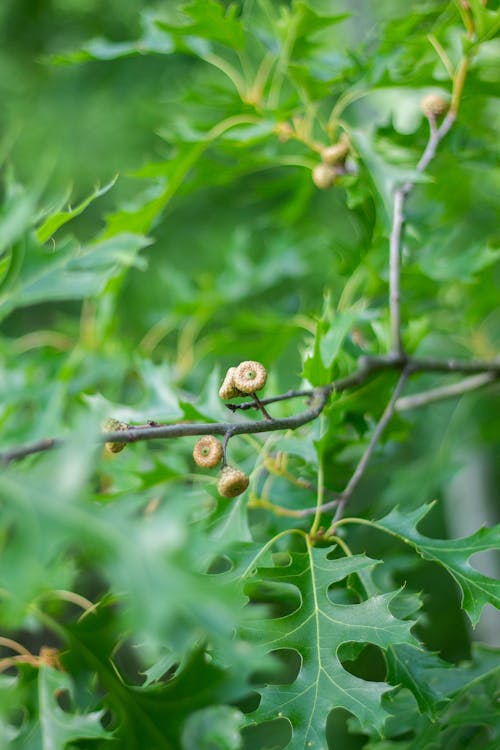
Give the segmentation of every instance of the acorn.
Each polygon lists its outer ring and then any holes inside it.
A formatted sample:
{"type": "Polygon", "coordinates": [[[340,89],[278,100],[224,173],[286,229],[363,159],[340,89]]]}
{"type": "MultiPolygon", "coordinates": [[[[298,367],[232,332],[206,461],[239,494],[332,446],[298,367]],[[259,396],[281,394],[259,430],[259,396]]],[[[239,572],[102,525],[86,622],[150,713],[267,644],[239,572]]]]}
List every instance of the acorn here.
{"type": "Polygon", "coordinates": [[[314,167],[312,171],[312,179],[315,185],[320,189],[329,189],[334,183],[337,176],[337,172],[335,168],[329,164],[322,162],[314,167]]]}
{"type": "MultiPolygon", "coordinates": [[[[112,432],[119,431],[128,430],[129,428],[127,424],[113,418],[108,418],[110,419],[106,419],[102,425],[103,432],[112,432]]],[[[106,450],[112,454],[121,452],[125,447],[127,443],[117,442],[106,442],[105,445],[106,450]]]]}
{"type": "Polygon", "coordinates": [[[347,134],[345,132],[338,142],[332,145],[326,147],[321,150],[321,158],[324,164],[332,165],[344,162],[350,150],[350,145],[347,134]]]}
{"type": "Polygon", "coordinates": [[[265,385],[267,378],[267,372],[265,368],[260,362],[254,361],[244,361],[239,364],[235,371],[233,378],[234,385],[240,393],[247,395],[255,392],[259,390],[265,385]]]}
{"type": "Polygon", "coordinates": [[[277,135],[280,142],[285,142],[289,140],[294,134],[294,130],[290,123],[285,121],[286,122],[278,122],[275,127],[274,130],[277,135]]]}
{"type": "Polygon", "coordinates": [[[442,96],[435,94],[428,94],[421,99],[421,107],[423,114],[427,117],[437,117],[445,114],[448,109],[449,105],[448,101],[442,96]]]}
{"type": "Polygon", "coordinates": [[[234,383],[234,376],[236,372],[236,367],[230,367],[227,372],[223,382],[219,390],[219,395],[221,399],[225,400],[229,400],[236,397],[243,395],[236,387],[234,383]]]}
{"type": "Polygon", "coordinates": [[[247,488],[249,484],[249,478],[245,473],[238,469],[226,465],[222,470],[219,479],[217,487],[219,493],[222,497],[229,498],[233,498],[243,493],[247,488]]]}
{"type": "Polygon", "coordinates": [[[212,468],[218,465],[222,459],[223,455],[223,448],[221,443],[218,439],[211,435],[207,435],[198,440],[195,445],[193,451],[193,456],[196,463],[198,465],[205,468],[212,468]]]}

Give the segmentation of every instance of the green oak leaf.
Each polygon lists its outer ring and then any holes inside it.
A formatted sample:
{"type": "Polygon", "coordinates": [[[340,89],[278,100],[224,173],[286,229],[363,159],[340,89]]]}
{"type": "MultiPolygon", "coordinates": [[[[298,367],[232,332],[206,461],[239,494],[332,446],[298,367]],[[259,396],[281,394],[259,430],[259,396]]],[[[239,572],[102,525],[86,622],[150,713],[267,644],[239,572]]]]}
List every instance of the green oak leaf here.
{"type": "Polygon", "coordinates": [[[290,565],[259,568],[250,582],[285,584],[295,587],[300,592],[301,602],[297,609],[284,617],[262,619],[258,624],[247,628],[248,635],[269,653],[279,649],[291,649],[299,653],[302,660],[298,676],[291,685],[269,685],[261,689],[262,699],[260,707],[249,717],[258,723],[286,716],[293,727],[292,747],[297,749],[310,745],[315,748],[326,748],[325,731],[326,717],[335,706],[345,708],[358,718],[362,726],[382,730],[387,714],[381,704],[382,696],[392,688],[386,683],[365,681],[345,670],[338,656],[340,645],[348,643],[370,643],[385,649],[395,643],[414,644],[410,630],[412,623],[398,620],[391,614],[390,605],[399,592],[392,592],[372,597],[358,604],[333,604],[328,595],[329,586],[352,574],[373,566],[377,562],[361,555],[332,560],[327,558],[332,549],[316,549],[308,544],[307,552],[290,554],[290,565]]]}
{"type": "Polygon", "coordinates": [[[67,643],[64,662],[68,670],[80,670],[85,667],[98,677],[103,687],[102,702],[112,713],[115,720],[114,732],[120,748],[131,750],[142,747],[152,750],[177,750],[181,747],[192,748],[194,735],[200,742],[199,747],[208,748],[213,746],[203,744],[209,729],[203,722],[204,710],[219,704],[217,711],[221,719],[220,709],[231,722],[231,732],[226,733],[227,750],[236,750],[239,746],[231,741],[239,722],[239,713],[224,706],[226,702],[242,698],[248,691],[247,681],[253,662],[241,652],[239,668],[233,671],[218,663],[201,648],[196,648],[180,663],[169,663],[171,675],[164,675],[162,679],[154,684],[135,685],[128,682],[115,665],[114,653],[117,647],[116,613],[113,606],[102,605],[92,615],[61,629],[61,635],[67,643]]]}
{"type": "Polygon", "coordinates": [[[83,249],[73,238],[66,238],[53,250],[38,244],[33,236],[27,237],[23,247],[15,277],[0,295],[0,318],[5,317],[15,309],[49,301],[78,300],[103,291],[107,281],[117,275],[120,270],[132,266],[145,269],[145,261],[139,257],[140,251],[151,243],[149,239],[141,235],[121,233],[107,240],[93,243],[83,249]]]}
{"type": "Polygon", "coordinates": [[[101,721],[104,712],[103,710],[86,713],[71,712],[61,709],[56,697],[63,691],[72,694],[73,688],[71,677],[65,673],[48,666],[42,665],[39,670],[38,681],[39,713],[41,740],[43,750],[64,750],[70,742],[83,739],[112,739],[112,734],[103,728],[101,721]]]}
{"type": "Polygon", "coordinates": [[[97,185],[94,191],[73,208],[68,205],[67,210],[62,210],[60,206],[53,210],[48,212],[43,216],[43,221],[36,231],[36,235],[39,242],[44,243],[57,232],[60,228],[73,219],[79,216],[92,202],[106,193],[112,188],[116,181],[116,177],[101,188],[97,185]]]}
{"type": "Polygon", "coordinates": [[[182,736],[182,744],[183,750],[240,750],[242,743],[239,729],[242,725],[243,715],[240,711],[228,706],[211,706],[194,713],[187,719],[182,736]]]}
{"type": "Polygon", "coordinates": [[[427,515],[433,504],[429,504],[415,510],[404,512],[398,508],[393,509],[386,517],[370,523],[376,528],[384,529],[415,549],[424,559],[431,560],[443,566],[456,581],[462,592],[462,604],[474,627],[479,620],[483,606],[488,602],[500,610],[500,583],[474,569],[468,561],[471,556],[482,551],[498,549],[500,545],[500,525],[490,528],[483,527],[467,537],[451,540],[434,539],[421,535],[417,529],[419,522],[427,515]]]}

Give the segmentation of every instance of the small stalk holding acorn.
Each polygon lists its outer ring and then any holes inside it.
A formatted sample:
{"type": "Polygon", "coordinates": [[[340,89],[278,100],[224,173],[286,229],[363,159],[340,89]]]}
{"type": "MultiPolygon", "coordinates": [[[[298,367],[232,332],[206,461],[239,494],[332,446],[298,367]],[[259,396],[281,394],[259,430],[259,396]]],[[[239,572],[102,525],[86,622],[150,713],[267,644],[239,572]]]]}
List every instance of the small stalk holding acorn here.
{"type": "MultiPolygon", "coordinates": [[[[229,367],[219,391],[219,396],[225,401],[240,397],[251,396],[267,421],[272,419],[257,395],[257,391],[263,388],[267,380],[267,370],[260,362],[249,360],[241,362],[237,367],[229,367]]],[[[227,464],[226,459],[226,450],[231,433],[227,432],[222,448],[223,460],[222,469],[219,478],[217,488],[220,495],[225,498],[233,498],[242,494],[247,488],[249,484],[249,478],[243,471],[227,464]]]]}
{"type": "Polygon", "coordinates": [[[225,459],[225,454],[226,440],[224,447],[218,439],[211,435],[207,435],[198,440],[195,445],[193,451],[193,457],[197,465],[204,468],[213,468],[219,464],[222,459],[223,463],[217,486],[218,491],[221,496],[225,498],[233,498],[241,494],[247,489],[249,482],[249,477],[242,471],[226,464],[225,459]]]}

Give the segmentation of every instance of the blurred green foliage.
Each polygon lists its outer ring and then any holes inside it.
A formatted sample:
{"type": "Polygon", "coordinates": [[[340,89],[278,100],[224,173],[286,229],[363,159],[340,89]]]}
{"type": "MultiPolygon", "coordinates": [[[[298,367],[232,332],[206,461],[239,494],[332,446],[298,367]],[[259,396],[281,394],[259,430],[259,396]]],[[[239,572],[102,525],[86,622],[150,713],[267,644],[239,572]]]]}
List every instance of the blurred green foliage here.
{"type": "MultiPolygon", "coordinates": [[[[280,393],[305,381],[316,386],[353,372],[360,354],[384,354],[389,346],[388,245],[394,188],[414,174],[428,137],[428,124],[419,107],[424,93],[451,94],[450,73],[468,53],[471,59],[457,122],[407,203],[401,278],[404,344],[411,355],[494,359],[499,341],[498,145],[498,11],[472,0],[468,11],[458,2],[371,3],[324,0],[273,2],[269,0],[166,2],[55,0],[4,0],[0,8],[1,153],[4,177],[0,226],[0,421],[3,447],[55,434],[70,438],[64,449],[1,469],[0,626],[4,635],[34,646],[57,645],[65,669],[24,664],[0,674],[0,743],[15,749],[66,748],[126,747],[247,750],[336,746],[410,750],[497,747],[498,652],[477,646],[450,571],[465,592],[464,606],[475,623],[484,603],[498,601],[498,586],[466,564],[471,552],[490,555],[483,572],[495,577],[497,537],[477,527],[497,521],[498,425],[492,417],[493,388],[396,416],[350,504],[350,515],[382,520],[378,526],[348,525],[342,538],[355,555],[346,559],[339,548],[308,547],[305,538],[311,520],[275,515],[252,501],[264,498],[292,510],[312,506],[321,475],[327,491],[340,492],[350,478],[395,384],[390,372],[335,398],[319,421],[293,434],[231,439],[229,459],[251,475],[250,491],[234,502],[217,497],[215,476],[195,470],[190,439],[138,443],[109,460],[93,445],[100,422],[108,415],[131,422],[227,419],[217,393],[225,368],[245,359],[260,359],[271,372],[266,393],[280,393]],[[345,170],[330,190],[319,190],[310,178],[324,148],[345,132],[353,145],[345,170]],[[432,540],[471,535],[436,564],[432,540]],[[328,685],[334,670],[344,679],[349,701],[328,685]],[[415,531],[422,505],[436,499],[436,507],[415,531]],[[271,663],[261,645],[269,640],[282,655],[271,663]],[[311,705],[301,692],[308,679],[319,697],[311,705]],[[316,644],[313,633],[320,599],[324,615],[316,644]],[[334,613],[348,618],[339,631],[328,627],[334,613]],[[288,714],[285,682],[297,693],[288,714]],[[467,37],[463,22],[474,24],[474,38],[467,37]],[[307,661],[315,647],[329,654],[307,661]],[[393,537],[380,533],[390,518],[393,537]]],[[[456,376],[425,374],[411,382],[409,392],[456,381],[456,376]]],[[[273,415],[288,415],[300,408],[295,401],[273,405],[273,415]]],[[[499,645],[485,617],[478,634],[492,646],[499,645]]]]}

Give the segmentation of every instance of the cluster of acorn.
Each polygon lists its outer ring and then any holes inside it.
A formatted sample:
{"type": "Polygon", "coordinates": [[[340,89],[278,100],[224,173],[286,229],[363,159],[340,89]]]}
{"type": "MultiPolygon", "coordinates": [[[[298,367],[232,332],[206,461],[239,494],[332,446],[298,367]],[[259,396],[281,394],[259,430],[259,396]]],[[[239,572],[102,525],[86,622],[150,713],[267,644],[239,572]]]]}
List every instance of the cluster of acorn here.
{"type": "MultiPolygon", "coordinates": [[[[229,368],[219,391],[219,396],[225,401],[234,398],[253,394],[264,386],[267,378],[267,372],[265,368],[260,362],[252,361],[243,361],[238,366],[229,368]]],[[[219,440],[213,436],[209,435],[198,440],[194,447],[193,456],[196,464],[204,468],[214,468],[223,460],[224,456],[223,446],[219,440]]],[[[222,497],[233,498],[243,493],[249,485],[249,477],[242,471],[226,464],[222,468],[217,487],[219,493],[222,497]]]]}
{"type": "MultiPolygon", "coordinates": [[[[256,361],[243,361],[236,367],[231,367],[227,372],[219,392],[220,397],[226,401],[233,398],[255,394],[259,390],[265,385],[267,378],[267,371],[261,363],[256,361]]],[[[211,435],[207,435],[198,440],[194,446],[193,455],[196,464],[204,468],[213,468],[219,465],[224,458],[224,451],[222,443],[215,437],[211,435]]],[[[243,493],[249,485],[249,477],[242,471],[224,463],[221,472],[218,483],[218,491],[221,496],[228,498],[233,498],[243,493]]],[[[102,428],[104,432],[112,432],[128,430],[130,425],[113,418],[109,418],[103,423],[102,428]]],[[[122,451],[127,444],[123,442],[105,442],[107,452],[114,454],[122,451]]]]}
{"type": "Polygon", "coordinates": [[[315,185],[321,189],[326,189],[331,187],[335,182],[340,174],[344,173],[344,167],[346,159],[350,151],[350,143],[347,133],[344,132],[337,143],[322,148],[320,152],[321,159],[321,163],[314,167],[312,174],[312,178],[315,185]]]}
{"type": "MultiPolygon", "coordinates": [[[[335,183],[339,175],[345,173],[345,163],[350,151],[350,144],[348,135],[344,132],[337,143],[325,147],[320,150],[321,162],[315,166],[312,172],[312,179],[317,188],[324,189],[328,189],[335,183]]],[[[438,94],[431,93],[423,97],[421,104],[422,111],[426,117],[434,119],[445,114],[449,106],[449,102],[444,98],[438,94]]]]}
{"type": "MultiPolygon", "coordinates": [[[[220,441],[212,435],[207,435],[196,442],[193,451],[193,456],[196,463],[203,468],[213,468],[217,466],[223,458],[223,447],[220,441]]],[[[221,471],[217,487],[220,495],[227,498],[233,498],[243,493],[249,485],[249,477],[243,471],[225,464],[221,471]]]]}

